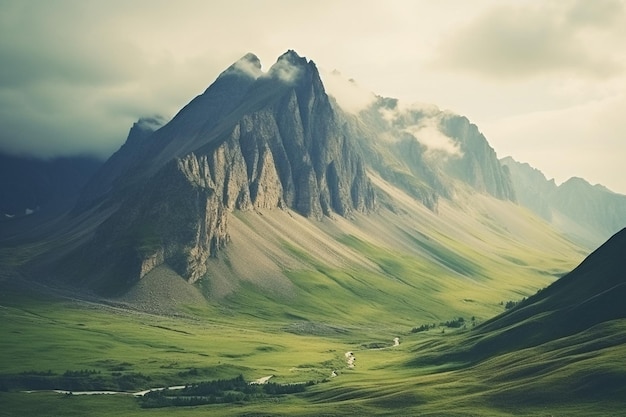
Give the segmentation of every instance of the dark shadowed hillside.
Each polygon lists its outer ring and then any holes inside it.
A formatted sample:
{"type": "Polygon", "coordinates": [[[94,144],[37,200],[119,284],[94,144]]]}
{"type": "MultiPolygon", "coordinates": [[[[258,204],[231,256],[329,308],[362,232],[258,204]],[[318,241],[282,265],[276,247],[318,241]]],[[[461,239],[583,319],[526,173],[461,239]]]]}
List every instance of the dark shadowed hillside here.
{"type": "Polygon", "coordinates": [[[590,255],[574,270],[537,294],[531,297],[512,310],[486,323],[476,330],[479,341],[473,350],[478,357],[488,353],[509,351],[537,345],[575,334],[608,321],[626,318],[626,305],[623,301],[626,297],[626,229],[623,229],[590,255]]]}

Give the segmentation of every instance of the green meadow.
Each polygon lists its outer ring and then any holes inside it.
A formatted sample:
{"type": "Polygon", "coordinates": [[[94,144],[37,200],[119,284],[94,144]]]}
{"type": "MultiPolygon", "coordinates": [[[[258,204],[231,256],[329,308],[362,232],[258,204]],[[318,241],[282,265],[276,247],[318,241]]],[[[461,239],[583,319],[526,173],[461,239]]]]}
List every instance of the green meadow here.
{"type": "Polygon", "coordinates": [[[82,302],[36,297],[25,298],[3,292],[0,327],[3,337],[0,343],[3,386],[0,415],[95,415],[226,415],[474,415],[497,416],[520,415],[624,415],[614,393],[600,389],[583,396],[579,380],[594,374],[615,379],[614,391],[623,390],[626,360],[623,354],[624,341],[613,335],[626,333],[626,320],[617,321],[558,342],[500,356],[475,364],[471,357],[441,361],[441,352],[461,349],[472,329],[435,329],[414,334],[406,327],[403,333],[391,333],[392,329],[351,325],[340,327],[305,325],[296,318],[276,322],[238,314],[226,317],[208,308],[199,315],[166,317],[82,302]],[[131,392],[153,387],[163,387],[242,376],[248,381],[272,375],[276,383],[316,382],[303,392],[229,404],[153,409],[142,409],[140,400],[129,395],[66,395],[49,392],[23,393],[29,387],[7,386],[8,376],[57,375],[88,369],[107,388],[119,389],[115,381],[127,374],[125,390],[131,392]],[[345,355],[348,350],[356,356],[355,368],[348,368],[345,355]],[[384,334],[400,337],[400,345],[394,347],[391,337],[383,338],[384,334]]]}

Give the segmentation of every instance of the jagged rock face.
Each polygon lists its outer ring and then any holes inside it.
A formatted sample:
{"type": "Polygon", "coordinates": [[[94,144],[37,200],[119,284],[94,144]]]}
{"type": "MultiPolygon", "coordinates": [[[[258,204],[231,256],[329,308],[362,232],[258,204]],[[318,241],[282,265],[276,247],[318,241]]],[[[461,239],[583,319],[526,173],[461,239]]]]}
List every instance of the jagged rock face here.
{"type": "Polygon", "coordinates": [[[181,275],[194,282],[206,272],[206,263],[209,258],[216,255],[229,239],[227,228],[227,213],[220,197],[206,181],[204,169],[193,154],[183,160],[176,160],[167,165],[145,185],[143,192],[124,202],[120,208],[99,227],[92,242],[93,249],[99,248],[101,259],[108,259],[111,265],[98,265],[99,269],[112,270],[126,274],[126,282],[121,283],[121,287],[148,274],[154,267],[166,263],[181,275]],[[122,272],[117,267],[122,264],[122,272]]]}
{"type": "Polygon", "coordinates": [[[515,193],[509,173],[500,163],[495,152],[486,139],[479,131],[476,125],[470,123],[467,118],[456,115],[447,115],[442,118],[441,125],[444,133],[458,142],[462,156],[458,158],[450,158],[448,162],[450,172],[458,178],[469,184],[478,191],[485,192],[499,199],[516,201],[515,193]]]}
{"type": "Polygon", "coordinates": [[[548,181],[542,172],[532,167],[528,164],[522,164],[517,162],[510,157],[506,157],[501,160],[502,165],[509,170],[516,193],[517,200],[522,205],[530,209],[548,221],[552,221],[553,215],[549,200],[556,190],[557,186],[553,180],[548,181]]]}
{"type": "Polygon", "coordinates": [[[356,211],[365,212],[374,208],[374,192],[366,173],[362,159],[344,128],[339,123],[313,63],[289,50],[266,74],[260,73],[260,64],[254,55],[248,55],[225,71],[207,91],[187,105],[173,120],[136,146],[125,146],[133,151],[134,163],[126,165],[125,183],[117,182],[117,189],[110,193],[108,206],[119,205],[119,209],[99,227],[91,244],[93,250],[99,249],[99,256],[109,259],[110,269],[127,275],[127,283],[142,277],[155,267],[165,263],[193,283],[207,272],[207,263],[228,241],[228,213],[233,210],[278,209],[290,208],[305,216],[318,219],[335,214],[347,216],[356,211]]]}

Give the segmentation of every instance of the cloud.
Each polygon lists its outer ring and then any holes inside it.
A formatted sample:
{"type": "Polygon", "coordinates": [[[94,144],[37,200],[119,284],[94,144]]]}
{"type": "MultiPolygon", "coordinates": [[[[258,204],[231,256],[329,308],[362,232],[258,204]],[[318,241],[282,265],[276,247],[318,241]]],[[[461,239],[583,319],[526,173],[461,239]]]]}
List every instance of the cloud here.
{"type": "Polygon", "coordinates": [[[256,79],[263,74],[261,67],[261,63],[258,57],[251,53],[249,53],[234,63],[231,68],[244,74],[252,78],[256,79]]]}
{"type": "Polygon", "coordinates": [[[337,102],[344,111],[355,114],[365,109],[376,100],[375,94],[368,90],[358,85],[354,80],[345,78],[339,71],[328,71],[322,70],[320,74],[324,84],[327,93],[336,99],[337,102]]]}
{"type": "Polygon", "coordinates": [[[463,155],[458,141],[447,135],[441,129],[441,122],[443,117],[452,113],[440,110],[436,105],[418,102],[408,104],[400,100],[391,99],[377,109],[379,113],[388,124],[389,132],[394,130],[395,134],[387,134],[379,139],[394,142],[405,136],[402,134],[409,134],[425,147],[427,156],[439,156],[443,153],[449,156],[459,157],[463,155]]]}
{"type": "Polygon", "coordinates": [[[437,68],[466,71],[486,77],[495,77],[503,79],[526,78],[549,73],[564,73],[599,79],[615,76],[623,71],[626,63],[615,51],[623,51],[626,46],[620,33],[626,25],[626,9],[623,2],[616,0],[603,0],[591,2],[582,0],[551,0],[553,1],[516,3],[496,6],[451,33],[441,41],[438,56],[433,63],[437,68]]]}
{"type": "Polygon", "coordinates": [[[431,152],[443,152],[449,155],[458,157],[462,156],[462,153],[457,142],[453,139],[443,133],[440,129],[440,117],[425,117],[418,122],[418,124],[409,126],[403,130],[414,137],[431,152]]]}

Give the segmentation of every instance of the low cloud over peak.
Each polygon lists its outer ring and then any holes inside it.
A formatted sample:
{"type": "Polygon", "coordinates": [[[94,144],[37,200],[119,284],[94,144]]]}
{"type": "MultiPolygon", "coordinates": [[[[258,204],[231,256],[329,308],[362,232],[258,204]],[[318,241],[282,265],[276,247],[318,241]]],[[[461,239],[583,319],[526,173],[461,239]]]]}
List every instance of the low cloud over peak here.
{"type": "Polygon", "coordinates": [[[327,93],[334,98],[342,109],[347,112],[355,114],[365,109],[376,100],[376,95],[367,89],[360,86],[355,80],[346,78],[338,70],[328,71],[322,70],[321,76],[327,93]]]}

